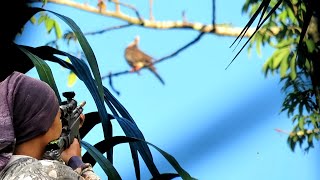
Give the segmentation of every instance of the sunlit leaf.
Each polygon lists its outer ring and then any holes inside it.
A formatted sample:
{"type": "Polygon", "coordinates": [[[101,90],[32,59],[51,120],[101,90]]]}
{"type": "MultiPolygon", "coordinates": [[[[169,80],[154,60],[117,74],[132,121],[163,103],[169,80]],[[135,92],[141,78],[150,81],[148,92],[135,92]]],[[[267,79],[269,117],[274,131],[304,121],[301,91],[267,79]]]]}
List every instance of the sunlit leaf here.
{"type": "Polygon", "coordinates": [[[60,24],[55,21],[54,26],[56,37],[58,39],[62,38],[62,33],[61,29],[59,25],[60,24]]]}
{"type": "Polygon", "coordinates": [[[68,80],[67,83],[68,87],[72,87],[76,82],[77,81],[77,77],[75,73],[71,71],[70,72],[68,76],[68,80]]]}
{"type": "Polygon", "coordinates": [[[32,24],[36,24],[37,21],[35,17],[33,15],[30,19],[30,21],[32,24]]]}
{"type": "Polygon", "coordinates": [[[284,39],[279,42],[278,41],[278,45],[277,43],[275,47],[278,48],[284,48],[293,44],[294,40],[295,39],[291,38],[289,39],[284,39]]]}
{"type": "Polygon", "coordinates": [[[40,24],[45,21],[45,20],[47,17],[47,15],[45,14],[41,14],[39,19],[38,20],[38,24],[40,24]]]}
{"type": "Polygon", "coordinates": [[[280,77],[282,78],[286,76],[286,73],[288,69],[289,65],[288,64],[288,60],[287,60],[289,56],[289,52],[288,55],[283,58],[280,65],[280,77]]]}
{"type": "Polygon", "coordinates": [[[278,68],[279,64],[280,66],[281,61],[286,60],[288,58],[290,51],[290,49],[288,48],[284,48],[282,49],[278,49],[276,53],[274,53],[272,68],[274,69],[278,68]]]}
{"type": "Polygon", "coordinates": [[[295,15],[291,8],[286,8],[286,10],[288,14],[289,19],[293,22],[296,22],[297,20],[295,15]]]}
{"type": "Polygon", "coordinates": [[[50,19],[51,18],[46,18],[45,22],[45,26],[48,33],[50,33],[52,29],[54,26],[54,20],[50,19]]]}
{"type": "Polygon", "coordinates": [[[301,116],[299,120],[298,123],[300,130],[304,130],[305,119],[302,115],[302,118],[301,116]]]}
{"type": "Polygon", "coordinates": [[[296,65],[296,58],[297,54],[295,53],[294,52],[293,56],[290,61],[290,71],[291,69],[290,74],[290,76],[291,80],[295,80],[297,76],[296,69],[297,68],[296,65]]]}

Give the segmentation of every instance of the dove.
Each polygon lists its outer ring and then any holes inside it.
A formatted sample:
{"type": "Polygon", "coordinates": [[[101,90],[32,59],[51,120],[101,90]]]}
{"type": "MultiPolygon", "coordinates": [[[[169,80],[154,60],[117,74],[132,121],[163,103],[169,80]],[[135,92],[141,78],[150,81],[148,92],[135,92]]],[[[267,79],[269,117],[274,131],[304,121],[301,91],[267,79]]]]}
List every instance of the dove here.
{"type": "Polygon", "coordinates": [[[165,84],[163,80],[157,72],[156,69],[153,64],[154,58],[153,58],[139,49],[138,44],[140,40],[140,36],[136,36],[133,42],[132,42],[126,47],[125,52],[125,59],[132,69],[131,68],[131,72],[135,72],[139,73],[140,69],[145,67],[149,69],[159,80],[162,84],[165,84]]]}

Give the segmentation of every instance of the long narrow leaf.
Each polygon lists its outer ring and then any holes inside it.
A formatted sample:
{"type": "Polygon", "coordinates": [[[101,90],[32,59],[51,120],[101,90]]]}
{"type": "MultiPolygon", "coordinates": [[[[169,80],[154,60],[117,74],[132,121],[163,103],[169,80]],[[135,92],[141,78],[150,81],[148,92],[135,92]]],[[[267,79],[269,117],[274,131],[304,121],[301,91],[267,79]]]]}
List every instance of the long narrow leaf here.
{"type": "Polygon", "coordinates": [[[98,91],[101,99],[103,99],[104,95],[103,94],[103,89],[101,77],[97,62],[94,54],[92,49],[84,35],[81,30],[73,20],[68,17],[65,16],[60,14],[53,11],[48,10],[40,8],[34,7],[33,8],[34,10],[39,12],[41,11],[45,11],[50,12],[54,14],[68,24],[75,34],[84,53],[88,61],[93,74],[96,81],[96,86],[98,87],[98,91]]]}
{"type": "Polygon", "coordinates": [[[35,66],[41,80],[47,83],[54,91],[58,99],[59,103],[61,102],[61,98],[53,76],[50,68],[45,62],[45,61],[40,58],[23,47],[22,46],[18,46],[18,48],[28,56],[31,60],[35,66]]]}
{"type": "MultiPolygon", "coordinates": [[[[234,61],[237,57],[242,51],[244,48],[249,42],[256,33],[264,23],[271,15],[272,14],[273,14],[278,7],[279,7],[283,0],[279,0],[276,5],[272,8],[268,14],[262,21],[261,23],[259,20],[260,24],[258,24],[255,31],[254,32],[249,38],[246,42],[242,47],[231,61],[227,66],[225,69],[227,69],[234,61]]],[[[252,17],[250,20],[253,19],[252,17]]],[[[256,18],[255,16],[254,20],[256,18]]]]}
{"type": "MultiPolygon", "coordinates": [[[[145,162],[149,170],[153,176],[155,176],[159,175],[159,172],[154,163],[152,155],[148,146],[144,143],[134,143],[133,145],[139,152],[141,156],[145,162]]],[[[142,133],[136,125],[128,120],[127,120],[124,118],[116,116],[114,116],[114,117],[118,122],[121,127],[124,131],[127,136],[142,139],[141,137],[143,137],[142,133]]]]}
{"type": "Polygon", "coordinates": [[[179,174],[173,173],[164,173],[162,175],[161,173],[158,177],[154,177],[150,179],[152,180],[171,180],[175,178],[179,177],[179,174]]]}
{"type": "MultiPolygon", "coordinates": [[[[134,166],[136,177],[137,180],[140,180],[140,167],[138,155],[138,150],[134,144],[133,143],[129,143],[129,145],[131,153],[134,166]]],[[[118,112],[115,108],[115,107],[122,106],[120,103],[116,102],[115,105],[111,103],[113,101],[109,101],[108,98],[110,99],[112,99],[113,96],[110,98],[110,96],[108,96],[109,90],[108,92],[107,88],[104,88],[105,92],[105,101],[107,105],[110,109],[114,116],[119,117],[118,112]]],[[[157,174],[157,172],[155,170],[154,173],[152,169],[151,168],[151,173],[157,174]]],[[[123,129],[123,130],[127,135],[126,129],[123,129]]],[[[132,118],[131,122],[134,123],[133,119],[132,118]]],[[[121,111],[123,109],[120,109],[120,113],[121,111]]],[[[125,116],[127,115],[126,113],[125,116]]],[[[151,155],[151,152],[150,153],[151,155]]]]}
{"type": "Polygon", "coordinates": [[[263,0],[263,1],[260,5],[258,9],[256,11],[252,16],[248,22],[237,37],[234,41],[230,46],[231,47],[233,46],[235,42],[239,39],[238,45],[239,44],[247,31],[251,26],[253,22],[254,22],[256,18],[261,12],[261,11],[264,7],[270,5],[265,2],[269,0],[263,0]]]}
{"type": "MultiPolygon", "coordinates": [[[[162,154],[165,158],[172,166],[178,173],[181,178],[185,180],[193,180],[196,178],[192,178],[189,173],[184,170],[180,165],[175,158],[168,153],[161,149],[155,145],[151,143],[141,139],[133,137],[121,136],[115,136],[111,138],[110,137],[108,144],[108,148],[111,148],[119,144],[133,142],[139,142],[143,144],[147,144],[152,146],[153,147],[162,154]]],[[[157,177],[161,176],[160,175],[156,176],[157,177]]]]}
{"type": "MultiPolygon", "coordinates": [[[[101,123],[101,119],[98,112],[89,112],[91,113],[86,113],[85,116],[85,120],[81,128],[79,129],[80,137],[83,138],[98,124],[101,123]]],[[[109,120],[113,119],[113,116],[110,114],[108,114],[108,118],[109,120]]]]}
{"type": "Polygon", "coordinates": [[[115,180],[120,180],[122,179],[119,174],[110,161],[104,157],[102,153],[101,153],[94,147],[88,143],[84,141],[81,141],[81,144],[99,164],[104,171],[108,176],[110,179],[115,180]]]}

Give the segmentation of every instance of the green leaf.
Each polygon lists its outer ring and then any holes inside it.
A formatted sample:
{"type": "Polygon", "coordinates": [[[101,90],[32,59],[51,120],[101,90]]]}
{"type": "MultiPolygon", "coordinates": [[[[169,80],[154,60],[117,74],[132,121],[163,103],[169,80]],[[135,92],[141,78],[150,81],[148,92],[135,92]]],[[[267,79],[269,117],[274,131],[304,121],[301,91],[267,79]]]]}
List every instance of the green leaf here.
{"type": "Polygon", "coordinates": [[[258,33],[257,33],[251,41],[255,43],[256,43],[256,49],[258,56],[261,56],[261,46],[263,39],[263,38],[262,34],[258,33]]]}
{"type": "Polygon", "coordinates": [[[294,142],[291,136],[289,136],[287,140],[287,144],[288,143],[291,150],[292,151],[294,152],[296,143],[294,142]]]}
{"type": "Polygon", "coordinates": [[[78,79],[75,73],[71,71],[70,72],[68,76],[68,82],[67,83],[68,87],[72,87],[76,82],[77,78],[78,79]]]}
{"type": "Polygon", "coordinates": [[[311,53],[315,50],[316,46],[315,42],[311,39],[307,39],[306,41],[306,45],[309,53],[311,53]]]}
{"type": "Polygon", "coordinates": [[[30,21],[32,24],[36,24],[36,19],[33,15],[30,19],[30,21]]]}
{"type": "Polygon", "coordinates": [[[318,124],[315,117],[312,115],[309,117],[311,121],[314,128],[317,128],[318,127],[317,123],[318,124]]]}
{"type": "Polygon", "coordinates": [[[54,27],[57,40],[58,39],[62,38],[62,33],[61,29],[59,25],[60,24],[55,21],[54,23],[54,27]]]}
{"type": "Polygon", "coordinates": [[[42,4],[43,2],[42,7],[47,4],[48,0],[42,0],[42,4]]]}
{"type": "Polygon", "coordinates": [[[46,62],[26,49],[22,46],[19,46],[18,44],[18,48],[28,56],[32,61],[35,66],[41,80],[47,83],[54,91],[58,99],[59,103],[61,102],[61,98],[53,76],[50,68],[46,63],[46,62]]]}
{"type": "Polygon", "coordinates": [[[103,154],[94,147],[88,143],[82,140],[81,143],[82,147],[84,147],[89,153],[99,164],[104,171],[110,179],[115,180],[120,180],[122,179],[117,171],[109,160],[103,156],[103,154]]]}
{"type": "Polygon", "coordinates": [[[280,66],[280,77],[282,78],[286,76],[286,73],[288,69],[289,65],[288,66],[288,61],[289,53],[287,57],[286,55],[282,60],[280,66]]]}
{"type": "Polygon", "coordinates": [[[296,69],[296,59],[297,55],[295,51],[293,55],[293,56],[290,61],[290,71],[291,69],[290,74],[290,76],[291,80],[295,80],[297,76],[296,69]]]}
{"type": "MultiPolygon", "coordinates": [[[[270,69],[270,67],[272,67],[273,60],[274,58],[273,57],[275,56],[271,56],[271,58],[270,56],[264,64],[262,70],[264,73],[266,77],[270,69]]],[[[271,70],[272,72],[272,69],[271,70]]]]}
{"type": "Polygon", "coordinates": [[[300,130],[304,130],[305,118],[306,117],[301,116],[299,119],[298,123],[300,130]]]}
{"type": "Polygon", "coordinates": [[[281,12],[278,16],[280,21],[284,23],[286,22],[287,16],[287,11],[283,10],[285,11],[281,11],[281,12]]]}
{"type": "Polygon", "coordinates": [[[308,141],[310,144],[313,140],[314,134],[312,133],[308,135],[308,141]]]}
{"type": "Polygon", "coordinates": [[[304,64],[306,69],[309,70],[311,69],[311,65],[308,59],[305,59],[305,64],[304,64]]]}
{"type": "Polygon", "coordinates": [[[54,20],[53,20],[49,18],[48,17],[45,21],[45,26],[48,33],[50,33],[54,26],[54,20]]]}
{"type": "Polygon", "coordinates": [[[38,20],[38,24],[40,24],[45,21],[46,18],[47,20],[47,15],[45,14],[41,14],[39,19],[38,20]]]}
{"type": "Polygon", "coordinates": [[[291,38],[289,39],[282,39],[279,43],[274,46],[279,49],[281,48],[284,48],[293,44],[294,40],[295,39],[291,38]]]}
{"type": "Polygon", "coordinates": [[[282,61],[288,57],[290,52],[290,49],[288,48],[282,48],[284,49],[279,49],[272,55],[273,57],[273,62],[272,67],[273,69],[277,69],[279,66],[281,62],[282,61]]]}
{"type": "Polygon", "coordinates": [[[295,15],[291,8],[286,8],[287,13],[289,18],[292,22],[296,22],[297,20],[295,15]]]}

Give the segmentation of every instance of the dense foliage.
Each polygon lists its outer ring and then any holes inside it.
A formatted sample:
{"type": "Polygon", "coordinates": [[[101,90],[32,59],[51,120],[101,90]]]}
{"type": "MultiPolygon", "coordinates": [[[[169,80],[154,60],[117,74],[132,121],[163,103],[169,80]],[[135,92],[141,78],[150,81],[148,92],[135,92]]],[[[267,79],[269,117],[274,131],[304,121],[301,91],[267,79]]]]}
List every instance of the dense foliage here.
{"type": "Polygon", "coordinates": [[[259,19],[257,26],[258,31],[249,40],[249,51],[255,46],[259,54],[261,46],[268,45],[274,48],[272,56],[267,59],[263,67],[266,76],[273,74],[279,75],[281,81],[283,86],[282,89],[286,97],[283,102],[281,112],[286,112],[293,122],[293,128],[288,137],[288,143],[293,152],[297,143],[307,151],[313,146],[315,140],[320,140],[319,127],[320,120],[319,107],[320,102],[319,83],[319,59],[320,55],[319,48],[320,43],[319,24],[319,5],[318,1],[308,0],[247,0],[243,7],[243,12],[247,12],[252,17],[247,26],[252,25],[254,20],[259,19]]]}

